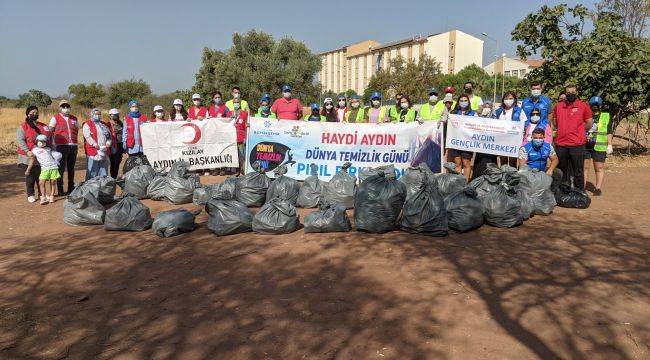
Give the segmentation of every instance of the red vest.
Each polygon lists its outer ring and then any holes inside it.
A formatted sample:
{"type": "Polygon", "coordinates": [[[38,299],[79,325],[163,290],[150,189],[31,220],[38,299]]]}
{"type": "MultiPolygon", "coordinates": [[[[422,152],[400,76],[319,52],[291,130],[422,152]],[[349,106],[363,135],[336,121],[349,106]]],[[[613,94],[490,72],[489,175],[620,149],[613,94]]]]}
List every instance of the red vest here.
{"type": "Polygon", "coordinates": [[[205,107],[201,106],[198,111],[199,112],[195,112],[195,110],[194,106],[193,106],[189,108],[188,113],[188,118],[191,120],[196,120],[200,117],[206,118],[207,109],[205,107]]]}
{"type": "Polygon", "coordinates": [[[209,108],[209,117],[213,118],[218,117],[226,117],[228,110],[224,103],[218,107],[216,107],[214,103],[209,108]]]}
{"type": "MultiPolygon", "coordinates": [[[[125,141],[126,141],[127,148],[133,148],[135,145],[135,120],[128,115],[126,115],[124,119],[124,125],[126,128],[126,137],[125,141]]],[[[147,121],[146,115],[141,115],[139,119],[139,124],[147,121]]],[[[141,146],[141,137],[139,137],[139,142],[141,146]]],[[[139,128],[138,131],[139,133],[139,128]]]]}
{"type": "Polygon", "coordinates": [[[57,145],[78,144],[78,130],[77,119],[75,116],[71,115],[68,116],[68,121],[66,121],[62,115],[59,113],[54,116],[56,123],[54,130],[54,144],[57,145]]]}
{"type": "MultiPolygon", "coordinates": [[[[97,144],[98,140],[97,131],[97,127],[95,123],[91,120],[90,120],[83,123],[88,125],[90,132],[91,137],[97,144]]],[[[87,143],[87,142],[84,136],[84,149],[87,156],[93,156],[97,155],[98,150],[94,147],[87,143]]],[[[110,130],[113,126],[105,123],[104,123],[110,130]]],[[[113,137],[112,133],[111,135],[111,139],[113,137]]]]}
{"type": "MultiPolygon", "coordinates": [[[[36,145],[36,138],[39,134],[32,127],[28,125],[26,121],[21,124],[24,133],[25,139],[26,144],[29,150],[33,149],[36,145]]],[[[37,128],[42,132],[40,133],[49,137],[49,130],[46,124],[39,122],[36,123],[37,128]]],[[[18,147],[17,150],[18,154],[27,155],[26,153],[22,148],[18,147]]]]}
{"type": "Polygon", "coordinates": [[[239,143],[243,143],[245,141],[246,137],[247,122],[248,116],[248,112],[243,110],[241,110],[238,117],[234,119],[236,120],[235,121],[234,125],[236,129],[237,139],[238,144],[239,143]]]}

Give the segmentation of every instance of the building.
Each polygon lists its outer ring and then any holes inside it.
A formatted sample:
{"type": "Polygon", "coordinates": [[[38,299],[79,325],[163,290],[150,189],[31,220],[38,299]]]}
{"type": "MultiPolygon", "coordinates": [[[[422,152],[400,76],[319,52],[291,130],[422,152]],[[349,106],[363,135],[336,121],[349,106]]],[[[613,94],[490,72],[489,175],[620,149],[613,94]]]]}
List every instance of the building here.
{"type": "Polygon", "coordinates": [[[543,60],[527,59],[529,60],[524,61],[514,58],[502,57],[482,68],[490,75],[494,75],[494,69],[496,68],[497,74],[504,74],[504,76],[512,76],[522,78],[531,71],[536,68],[541,66],[544,62],[543,60]]]}
{"type": "Polygon", "coordinates": [[[477,38],[458,30],[452,30],[448,32],[430,35],[425,37],[419,36],[382,44],[372,40],[368,40],[321,53],[322,68],[318,76],[324,91],[328,90],[338,93],[344,92],[351,89],[360,94],[364,91],[371,77],[380,69],[386,69],[391,60],[401,55],[404,59],[418,61],[421,55],[428,55],[441,64],[441,71],[445,74],[452,74],[471,64],[481,67],[483,59],[483,41],[477,38]]]}

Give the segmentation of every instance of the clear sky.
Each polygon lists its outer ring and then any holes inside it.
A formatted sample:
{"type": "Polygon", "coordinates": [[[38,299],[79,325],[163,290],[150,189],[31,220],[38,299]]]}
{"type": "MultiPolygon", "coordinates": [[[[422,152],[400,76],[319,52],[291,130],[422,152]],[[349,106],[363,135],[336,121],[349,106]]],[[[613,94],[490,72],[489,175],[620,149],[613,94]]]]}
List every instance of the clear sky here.
{"type": "MultiPolygon", "coordinates": [[[[64,94],[70,84],[96,82],[104,84],[122,79],[141,78],[148,82],[156,94],[192,87],[200,61],[202,48],[228,49],[234,32],[245,32],[253,28],[270,33],[277,38],[288,36],[303,42],[316,53],[371,38],[382,43],[416,35],[441,32],[455,28],[478,37],[485,32],[500,42],[501,51],[513,57],[516,47],[509,35],[514,26],[527,14],[545,4],[551,5],[564,2],[574,5],[576,1],[538,1],[528,0],[488,1],[452,0],[350,1],[329,0],[325,1],[269,0],[220,1],[212,0],[173,1],[167,0],[0,0],[0,95],[13,97],[32,88],[43,90],[52,96],[64,94]]],[[[494,42],[486,39],[484,47],[484,63],[490,62],[495,52],[494,42]]]]}

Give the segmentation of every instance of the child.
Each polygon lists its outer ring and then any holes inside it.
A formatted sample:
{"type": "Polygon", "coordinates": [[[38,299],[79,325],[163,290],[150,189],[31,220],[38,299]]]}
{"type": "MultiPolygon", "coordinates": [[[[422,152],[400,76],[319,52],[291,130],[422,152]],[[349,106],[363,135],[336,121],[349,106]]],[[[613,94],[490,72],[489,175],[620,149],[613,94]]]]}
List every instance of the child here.
{"type": "Polygon", "coordinates": [[[61,177],[58,169],[59,161],[61,158],[61,154],[57,152],[52,152],[50,148],[47,145],[47,135],[41,134],[36,137],[37,145],[32,151],[33,156],[29,158],[29,163],[26,172],[26,176],[34,165],[34,161],[37,160],[41,167],[41,172],[39,178],[39,185],[43,193],[39,204],[44,205],[48,203],[54,203],[54,193],[57,179],[61,177]],[[49,184],[50,189],[49,196],[47,196],[47,190],[46,186],[49,184]]]}
{"type": "Polygon", "coordinates": [[[550,176],[552,176],[553,171],[559,163],[559,159],[553,147],[550,143],[544,141],[545,134],[545,130],[541,128],[535,128],[532,133],[532,137],[531,141],[522,146],[519,151],[519,166],[528,165],[531,169],[536,168],[541,171],[545,172],[550,176]],[[552,162],[548,165],[549,158],[552,162]]]}

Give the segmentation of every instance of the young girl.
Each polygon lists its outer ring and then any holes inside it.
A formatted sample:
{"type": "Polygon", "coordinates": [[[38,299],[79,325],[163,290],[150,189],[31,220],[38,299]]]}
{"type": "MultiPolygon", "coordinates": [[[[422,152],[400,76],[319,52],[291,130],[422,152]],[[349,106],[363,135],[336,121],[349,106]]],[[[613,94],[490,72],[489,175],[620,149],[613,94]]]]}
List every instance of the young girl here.
{"type": "MultiPolygon", "coordinates": [[[[469,183],[471,177],[472,163],[473,152],[469,151],[465,151],[453,149],[449,149],[449,156],[456,166],[456,171],[460,173],[461,171],[469,183]]],[[[462,94],[459,98],[455,107],[452,112],[454,114],[468,116],[477,116],[476,111],[471,108],[471,101],[468,94],[462,94]]]]}
{"type": "Polygon", "coordinates": [[[163,106],[159,105],[155,105],[153,109],[152,118],[151,122],[162,122],[167,121],[169,120],[165,119],[165,114],[163,106]]]}
{"type": "Polygon", "coordinates": [[[188,113],[184,107],[183,103],[181,99],[175,99],[173,102],[173,106],[171,111],[170,114],[170,120],[173,121],[186,121],[188,118],[188,113]]]}
{"type": "Polygon", "coordinates": [[[48,203],[54,203],[54,193],[57,179],[61,177],[58,169],[59,161],[61,158],[61,153],[53,152],[47,145],[47,136],[43,134],[36,136],[37,146],[31,150],[33,155],[29,159],[29,163],[25,174],[28,175],[37,160],[42,168],[39,177],[39,184],[43,193],[40,200],[40,204],[44,205],[48,203]],[[49,184],[49,197],[48,194],[47,187],[49,184]]]}

